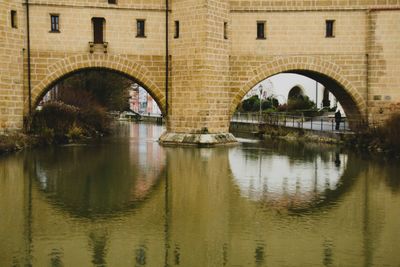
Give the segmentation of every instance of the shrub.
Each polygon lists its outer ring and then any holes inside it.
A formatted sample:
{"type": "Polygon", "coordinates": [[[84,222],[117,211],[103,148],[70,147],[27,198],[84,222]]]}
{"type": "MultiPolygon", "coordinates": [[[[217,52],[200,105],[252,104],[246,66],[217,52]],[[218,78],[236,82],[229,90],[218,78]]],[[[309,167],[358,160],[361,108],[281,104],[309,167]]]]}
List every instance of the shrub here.
{"type": "Polygon", "coordinates": [[[243,111],[249,112],[254,111],[260,110],[259,109],[260,101],[258,97],[258,96],[255,95],[243,101],[242,104],[243,111]]]}
{"type": "Polygon", "coordinates": [[[80,127],[75,124],[68,130],[68,131],[66,135],[70,143],[71,142],[75,142],[81,140],[85,137],[85,131],[80,127]]]}
{"type": "Polygon", "coordinates": [[[380,131],[384,136],[386,145],[400,151],[400,113],[395,113],[390,116],[390,117],[384,124],[380,131]]]}
{"type": "Polygon", "coordinates": [[[307,96],[303,96],[305,97],[293,98],[288,100],[287,109],[287,110],[291,111],[296,110],[304,110],[312,108],[315,106],[315,103],[310,100],[307,96]]]}
{"type": "Polygon", "coordinates": [[[109,133],[110,131],[110,118],[109,118],[105,109],[99,106],[93,106],[93,107],[82,110],[80,114],[79,119],[81,123],[86,130],[91,135],[95,135],[98,133],[109,133]]]}
{"type": "Polygon", "coordinates": [[[282,112],[287,111],[288,107],[287,108],[287,104],[282,104],[284,105],[280,105],[277,107],[277,111],[279,112],[282,112]]]}
{"type": "Polygon", "coordinates": [[[390,116],[390,117],[384,124],[374,128],[360,128],[355,130],[356,133],[354,137],[349,140],[349,143],[358,147],[365,149],[376,151],[383,151],[398,154],[400,154],[400,113],[396,113],[390,116]]]}
{"type": "Polygon", "coordinates": [[[110,121],[104,108],[97,105],[86,107],[82,109],[60,102],[51,102],[44,105],[41,110],[35,111],[32,121],[31,130],[38,135],[44,143],[50,143],[54,142],[59,143],[76,141],[85,137],[86,136],[92,137],[108,133],[110,129],[110,121]]]}
{"type": "Polygon", "coordinates": [[[32,131],[42,136],[46,139],[53,135],[53,138],[58,139],[62,139],[66,133],[73,123],[77,120],[79,109],[75,107],[65,104],[61,102],[50,102],[43,105],[42,109],[34,112],[32,122],[32,131]]]}

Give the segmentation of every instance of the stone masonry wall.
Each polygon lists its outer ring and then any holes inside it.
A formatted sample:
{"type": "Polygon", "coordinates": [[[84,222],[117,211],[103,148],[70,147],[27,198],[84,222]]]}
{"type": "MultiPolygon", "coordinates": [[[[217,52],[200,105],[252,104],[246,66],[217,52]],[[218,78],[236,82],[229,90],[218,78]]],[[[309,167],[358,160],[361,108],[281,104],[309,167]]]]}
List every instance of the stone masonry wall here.
{"type": "MultiPolygon", "coordinates": [[[[231,91],[233,100],[232,113],[249,89],[270,76],[283,72],[311,71],[303,74],[319,81],[332,91],[343,105],[348,115],[356,116],[365,115],[366,109],[365,100],[367,96],[366,91],[366,11],[348,11],[323,11],[305,12],[293,11],[259,12],[258,13],[231,11],[232,27],[232,44],[230,64],[231,70],[231,91]],[[334,33],[334,38],[325,38],[325,20],[335,20],[334,33]],[[265,21],[266,29],[266,39],[257,39],[256,27],[257,21],[265,21]],[[346,88],[334,88],[325,82],[323,76],[328,76],[346,88]],[[356,114],[355,105],[361,114],[356,114]],[[353,101],[348,100],[353,97],[353,101]]],[[[279,88],[275,87],[274,91],[279,94],[279,88]]]]}
{"type": "MultiPolygon", "coordinates": [[[[182,133],[204,132],[219,133],[228,131],[229,119],[243,96],[260,81],[273,75],[284,72],[300,73],[324,83],[339,99],[349,116],[359,119],[368,118],[371,122],[384,120],[395,110],[400,109],[400,0],[228,0],[170,0],[170,77],[168,131],[182,133]],[[266,40],[256,40],[257,21],[266,21],[266,40]],[[325,38],[325,20],[335,20],[334,38],[325,38]],[[174,21],[180,21],[180,38],[174,38],[174,21]],[[227,39],[224,38],[224,22],[228,26],[227,39]]],[[[69,73],[85,68],[99,67],[117,71],[133,78],[143,85],[165,111],[165,0],[119,0],[117,4],[110,4],[105,0],[31,0],[32,95],[34,105],[53,83],[69,73]],[[108,44],[107,53],[100,47],[93,53],[89,53],[89,44],[93,39],[92,17],[105,17],[104,39],[108,44]],[[50,33],[50,14],[60,14],[60,33],[50,33]],[[146,19],[146,38],[136,38],[136,19],[146,19]]],[[[26,44],[25,7],[21,0],[5,0],[0,3],[0,127],[0,131],[22,129],[23,114],[27,115],[27,86],[23,89],[23,81],[27,79],[26,66],[23,61],[26,44]],[[10,28],[10,10],[16,10],[18,15],[18,29],[10,28]]]]}
{"type": "MultiPolygon", "coordinates": [[[[133,7],[133,1],[118,1],[118,5],[111,5],[104,1],[74,1],[32,1],[30,14],[31,18],[32,86],[33,104],[36,104],[53,83],[65,75],[83,68],[100,67],[117,71],[129,76],[146,88],[159,104],[162,111],[165,106],[165,102],[163,90],[164,86],[165,60],[164,42],[165,36],[165,16],[159,5],[160,1],[152,1],[140,4],[136,2],[133,7]],[[89,42],[93,42],[93,28],[91,19],[95,17],[101,17],[105,18],[104,29],[104,41],[109,43],[105,54],[102,46],[96,46],[94,53],[90,53],[89,42]],[[50,32],[50,14],[59,14],[59,32],[50,32]],[[145,19],[145,38],[137,38],[136,19],[145,19]]],[[[25,101],[25,111],[29,105],[25,101]]]]}
{"type": "Polygon", "coordinates": [[[228,1],[208,1],[189,0],[185,1],[173,1],[171,24],[175,21],[179,21],[181,25],[180,38],[172,40],[172,47],[171,98],[168,130],[174,132],[208,132],[213,133],[228,132],[229,122],[229,97],[227,85],[229,69],[229,43],[223,36],[224,23],[229,19],[229,10],[228,1]]]}
{"type": "Polygon", "coordinates": [[[399,10],[372,10],[369,14],[369,45],[368,49],[369,55],[369,91],[370,121],[377,122],[387,119],[393,112],[400,112],[400,7],[399,10]]]}
{"type": "Polygon", "coordinates": [[[13,0],[5,0],[0,3],[0,132],[7,130],[16,130],[22,128],[23,118],[22,120],[23,112],[23,56],[25,25],[24,8],[21,1],[13,0]],[[17,13],[17,28],[11,28],[11,10],[15,10],[17,13]]]}

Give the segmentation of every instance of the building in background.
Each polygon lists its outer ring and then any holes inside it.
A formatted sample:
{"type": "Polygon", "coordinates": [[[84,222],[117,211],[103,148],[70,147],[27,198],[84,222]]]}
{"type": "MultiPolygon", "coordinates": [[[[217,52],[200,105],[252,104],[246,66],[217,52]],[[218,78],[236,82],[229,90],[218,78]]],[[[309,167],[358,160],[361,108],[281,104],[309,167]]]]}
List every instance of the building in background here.
{"type": "Polygon", "coordinates": [[[146,90],[137,84],[135,83],[131,86],[129,94],[130,96],[129,102],[130,104],[130,109],[138,113],[145,115],[153,115],[157,116],[161,115],[161,112],[156,102],[146,90]]]}

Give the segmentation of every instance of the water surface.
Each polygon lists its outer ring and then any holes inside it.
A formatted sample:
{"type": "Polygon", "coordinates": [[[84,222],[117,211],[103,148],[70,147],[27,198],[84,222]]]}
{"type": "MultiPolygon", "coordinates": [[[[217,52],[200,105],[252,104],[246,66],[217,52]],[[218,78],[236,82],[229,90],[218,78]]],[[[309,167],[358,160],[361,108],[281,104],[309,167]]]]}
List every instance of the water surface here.
{"type": "Polygon", "coordinates": [[[97,144],[63,146],[26,151],[0,158],[0,266],[189,266],[400,266],[400,184],[400,165],[379,162],[341,151],[334,147],[327,146],[241,139],[241,145],[234,147],[221,147],[209,149],[160,147],[156,140],[163,130],[161,126],[125,123],[120,125],[114,137],[97,144]]]}

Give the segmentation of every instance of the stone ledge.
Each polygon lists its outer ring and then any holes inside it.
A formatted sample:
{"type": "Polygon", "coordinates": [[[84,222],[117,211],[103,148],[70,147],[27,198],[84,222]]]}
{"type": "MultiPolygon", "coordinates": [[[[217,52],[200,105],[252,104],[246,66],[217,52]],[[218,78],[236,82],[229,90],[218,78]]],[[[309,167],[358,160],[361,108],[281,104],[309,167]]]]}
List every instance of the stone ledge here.
{"type": "Polygon", "coordinates": [[[164,132],[159,139],[159,143],[166,146],[190,146],[207,147],[211,147],[223,145],[234,145],[238,143],[235,137],[230,133],[206,134],[177,133],[164,132]]]}

